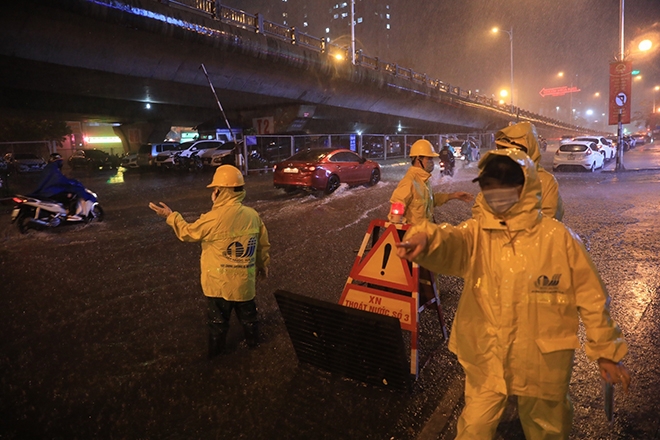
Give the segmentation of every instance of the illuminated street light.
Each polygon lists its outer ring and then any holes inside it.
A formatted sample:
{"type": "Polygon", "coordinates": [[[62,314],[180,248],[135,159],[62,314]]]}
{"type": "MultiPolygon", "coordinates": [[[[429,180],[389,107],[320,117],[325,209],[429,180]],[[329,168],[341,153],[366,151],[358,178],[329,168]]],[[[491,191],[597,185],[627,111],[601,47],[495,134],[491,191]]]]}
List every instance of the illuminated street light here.
{"type": "Polygon", "coordinates": [[[508,34],[510,41],[510,76],[511,76],[510,80],[511,84],[510,99],[511,110],[513,113],[513,97],[514,81],[514,77],[513,50],[513,28],[511,27],[509,31],[500,29],[495,26],[492,30],[493,33],[504,32],[508,34]]]}
{"type": "Polygon", "coordinates": [[[647,39],[644,40],[643,40],[639,43],[638,47],[640,51],[647,51],[651,49],[653,45],[651,41],[647,39]]]}
{"type": "Polygon", "coordinates": [[[506,89],[502,89],[500,92],[500,96],[503,98],[506,98],[508,95],[508,91],[506,89]]]}

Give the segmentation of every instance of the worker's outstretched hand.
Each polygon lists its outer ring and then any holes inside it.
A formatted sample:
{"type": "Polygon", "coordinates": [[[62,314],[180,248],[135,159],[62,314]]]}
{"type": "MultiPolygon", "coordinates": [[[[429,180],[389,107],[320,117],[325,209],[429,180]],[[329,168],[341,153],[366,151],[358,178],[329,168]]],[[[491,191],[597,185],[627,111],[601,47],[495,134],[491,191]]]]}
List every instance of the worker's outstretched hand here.
{"type": "Polygon", "coordinates": [[[612,384],[621,383],[623,387],[623,391],[627,394],[631,378],[630,373],[624,365],[620,362],[616,363],[608,359],[599,358],[598,363],[601,376],[605,381],[612,384]]]}
{"type": "Polygon", "coordinates": [[[472,194],[465,192],[455,192],[451,194],[451,198],[461,200],[467,203],[471,202],[474,200],[474,196],[472,194]]]}
{"type": "Polygon", "coordinates": [[[401,258],[411,261],[417,256],[426,248],[427,244],[427,235],[424,233],[417,233],[403,242],[396,245],[397,247],[397,255],[401,258]]]}
{"type": "Polygon", "coordinates": [[[164,218],[167,218],[172,212],[172,211],[167,205],[162,202],[159,202],[159,205],[153,204],[155,203],[150,202],[148,206],[154,211],[156,212],[156,214],[164,218]]]}

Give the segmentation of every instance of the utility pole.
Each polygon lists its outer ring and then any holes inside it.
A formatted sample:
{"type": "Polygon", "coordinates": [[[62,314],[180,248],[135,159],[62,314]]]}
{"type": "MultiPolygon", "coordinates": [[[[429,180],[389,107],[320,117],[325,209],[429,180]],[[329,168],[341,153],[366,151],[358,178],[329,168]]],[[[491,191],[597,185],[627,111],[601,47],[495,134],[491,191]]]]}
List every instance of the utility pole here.
{"type": "MultiPolygon", "coordinates": [[[[618,128],[617,135],[618,141],[616,162],[615,169],[617,172],[625,170],[623,162],[623,144],[622,109],[619,107],[618,114],[618,128]]],[[[620,15],[619,30],[620,44],[619,59],[623,62],[625,57],[624,38],[624,12],[625,0],[620,0],[620,15]]]]}

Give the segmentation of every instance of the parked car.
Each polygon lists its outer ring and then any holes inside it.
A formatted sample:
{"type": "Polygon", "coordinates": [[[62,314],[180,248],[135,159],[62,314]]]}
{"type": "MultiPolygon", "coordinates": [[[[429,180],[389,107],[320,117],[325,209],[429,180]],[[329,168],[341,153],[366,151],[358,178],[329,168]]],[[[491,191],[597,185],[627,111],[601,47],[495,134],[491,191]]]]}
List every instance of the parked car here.
{"type": "Polygon", "coordinates": [[[203,169],[202,156],[208,150],[215,150],[223,145],[226,142],[219,140],[198,140],[183,143],[171,150],[160,153],[156,156],[155,163],[158,168],[175,168],[193,170],[199,170],[203,169]]]}
{"type": "Polygon", "coordinates": [[[560,138],[560,144],[564,144],[572,141],[573,140],[573,136],[571,135],[562,135],[560,138]]]}
{"type": "Polygon", "coordinates": [[[72,169],[85,168],[93,169],[106,168],[112,169],[120,167],[121,160],[119,157],[109,154],[101,150],[91,149],[87,150],[77,150],[68,160],[69,165],[72,169]]]}
{"type": "Polygon", "coordinates": [[[144,144],[140,146],[138,150],[137,161],[137,165],[140,167],[149,167],[155,165],[155,159],[158,154],[175,149],[176,149],[179,144],[178,142],[166,142],[164,143],[144,144]]]}
{"type": "Polygon", "coordinates": [[[605,137],[601,136],[582,136],[576,137],[572,140],[575,141],[589,142],[594,143],[596,147],[596,151],[602,154],[605,160],[609,160],[614,158],[616,154],[616,150],[605,137]]]}
{"type": "Polygon", "coordinates": [[[230,142],[232,143],[225,143],[219,146],[214,148],[206,149],[197,155],[201,158],[203,166],[207,167],[220,165],[222,158],[232,154],[236,143],[230,142]],[[217,156],[217,163],[213,163],[216,158],[217,156]]]}
{"type": "Polygon", "coordinates": [[[140,168],[137,162],[137,153],[128,153],[130,154],[125,154],[122,158],[121,156],[121,161],[120,165],[125,168],[130,169],[140,168]]]}
{"type": "Polygon", "coordinates": [[[353,186],[362,184],[375,185],[380,179],[381,175],[379,163],[364,158],[349,149],[315,148],[301,151],[274,166],[274,186],[289,191],[300,189],[323,191],[327,194],[332,193],[343,183],[353,186]]]}
{"type": "Polygon", "coordinates": [[[584,141],[572,141],[572,142],[560,145],[555,154],[553,160],[553,171],[576,169],[584,169],[593,172],[597,169],[604,167],[604,156],[597,151],[595,142],[584,141]]]}
{"type": "Polygon", "coordinates": [[[27,172],[38,172],[43,170],[46,166],[46,162],[43,158],[31,153],[6,153],[4,159],[7,166],[7,170],[13,170],[20,173],[27,172]]]}

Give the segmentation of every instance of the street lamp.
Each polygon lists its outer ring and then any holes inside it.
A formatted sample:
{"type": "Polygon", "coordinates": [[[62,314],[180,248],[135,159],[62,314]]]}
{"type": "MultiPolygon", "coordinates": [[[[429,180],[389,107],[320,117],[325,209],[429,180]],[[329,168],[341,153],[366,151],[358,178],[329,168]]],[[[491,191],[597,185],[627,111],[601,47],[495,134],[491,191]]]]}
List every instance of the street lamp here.
{"type": "Polygon", "coordinates": [[[510,83],[511,81],[510,99],[511,111],[514,112],[513,103],[513,97],[514,79],[514,75],[513,71],[514,67],[513,60],[513,30],[512,26],[509,31],[500,29],[495,26],[492,30],[493,33],[504,32],[508,34],[510,41],[510,83]]]}

